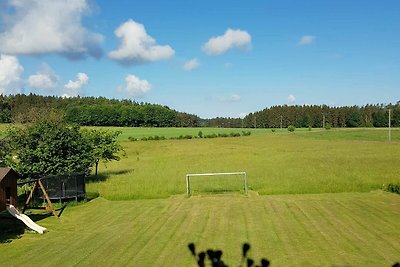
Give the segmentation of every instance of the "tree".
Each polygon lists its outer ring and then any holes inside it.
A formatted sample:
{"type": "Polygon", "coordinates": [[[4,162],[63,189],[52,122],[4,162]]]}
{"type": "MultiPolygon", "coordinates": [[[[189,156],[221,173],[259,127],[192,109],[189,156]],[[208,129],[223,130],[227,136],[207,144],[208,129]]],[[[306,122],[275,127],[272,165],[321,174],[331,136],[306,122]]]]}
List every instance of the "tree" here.
{"type": "Polygon", "coordinates": [[[99,130],[91,130],[89,131],[85,131],[84,134],[89,141],[91,145],[92,152],[92,158],[95,165],[95,175],[99,174],[98,173],[98,166],[101,159],[104,162],[108,162],[114,160],[120,160],[120,157],[116,154],[123,149],[118,142],[117,137],[122,133],[119,131],[111,132],[99,130]]]}
{"type": "Polygon", "coordinates": [[[93,161],[92,147],[88,140],[80,131],[79,126],[70,126],[62,122],[56,121],[48,121],[40,120],[29,125],[11,128],[7,131],[6,139],[8,150],[5,156],[5,163],[19,173],[24,178],[37,178],[38,175],[42,176],[55,175],[78,172],[83,172],[88,174],[93,161]]]}
{"type": "Polygon", "coordinates": [[[7,145],[6,140],[2,139],[0,139],[0,167],[5,167],[5,157],[7,153],[7,145]]]}

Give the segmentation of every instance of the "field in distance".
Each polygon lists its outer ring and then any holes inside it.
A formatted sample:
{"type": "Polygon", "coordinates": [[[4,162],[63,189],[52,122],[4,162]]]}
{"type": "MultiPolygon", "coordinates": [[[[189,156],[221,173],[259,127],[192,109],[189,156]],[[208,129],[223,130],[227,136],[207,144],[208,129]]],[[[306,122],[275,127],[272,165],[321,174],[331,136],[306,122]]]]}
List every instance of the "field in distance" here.
{"type": "MultiPolygon", "coordinates": [[[[152,198],[164,198],[178,194],[184,194],[186,190],[185,177],[186,173],[200,173],[246,171],[248,176],[248,187],[260,194],[294,194],[348,192],[367,192],[381,188],[383,184],[400,181],[400,159],[398,155],[400,142],[374,141],[363,141],[370,135],[372,140],[388,137],[386,132],[380,129],[362,130],[308,131],[273,133],[269,130],[262,129],[258,134],[242,137],[205,139],[122,142],[127,156],[120,161],[107,164],[107,169],[101,164],[99,177],[91,177],[87,187],[89,191],[99,192],[101,196],[111,200],[118,200],[152,198]]],[[[240,192],[241,180],[235,185],[229,181],[225,184],[228,191],[234,186],[240,192]]],[[[392,132],[394,140],[399,139],[400,131],[396,130],[392,132]]],[[[212,183],[212,178],[198,186],[212,183]]],[[[169,132],[168,128],[159,131],[169,132]]],[[[128,134],[135,130],[127,129],[128,134]]]]}

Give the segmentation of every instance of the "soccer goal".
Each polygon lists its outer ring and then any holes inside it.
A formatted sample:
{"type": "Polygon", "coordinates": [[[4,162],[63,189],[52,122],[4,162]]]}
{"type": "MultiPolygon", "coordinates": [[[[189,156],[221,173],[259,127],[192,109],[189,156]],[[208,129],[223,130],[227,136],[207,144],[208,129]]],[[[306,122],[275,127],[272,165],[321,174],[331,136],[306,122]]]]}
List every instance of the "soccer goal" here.
{"type": "MultiPolygon", "coordinates": [[[[224,191],[223,186],[228,187],[230,182],[231,184],[234,180],[230,179],[230,180],[221,181],[223,180],[224,177],[233,176],[239,176],[243,178],[243,181],[241,182],[240,183],[243,189],[243,193],[247,193],[247,187],[246,182],[247,176],[246,172],[227,172],[225,173],[209,173],[191,174],[187,174],[186,177],[186,184],[187,194],[188,196],[192,194],[191,182],[191,178],[195,178],[195,177],[199,178],[204,177],[209,177],[216,178],[211,182],[210,180],[206,181],[199,181],[197,182],[203,184],[207,183],[211,186],[215,185],[215,186],[220,188],[221,191],[224,191]],[[222,184],[217,182],[221,182],[222,181],[222,184]]],[[[236,184],[238,179],[235,179],[236,184]]]]}

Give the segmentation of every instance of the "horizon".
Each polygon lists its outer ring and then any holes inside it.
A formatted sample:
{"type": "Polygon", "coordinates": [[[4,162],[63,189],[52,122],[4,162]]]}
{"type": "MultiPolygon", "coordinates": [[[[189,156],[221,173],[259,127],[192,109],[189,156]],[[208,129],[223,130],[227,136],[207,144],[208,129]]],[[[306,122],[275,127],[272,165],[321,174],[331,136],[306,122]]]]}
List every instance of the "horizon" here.
{"type": "Polygon", "coordinates": [[[136,3],[121,1],[110,3],[104,0],[77,0],[73,1],[29,0],[14,1],[7,0],[0,5],[0,94],[8,95],[17,93],[62,96],[102,97],[163,105],[179,111],[194,114],[204,119],[223,117],[238,118],[273,106],[294,105],[326,105],[332,107],[374,105],[378,103],[397,103],[400,98],[400,16],[400,2],[392,0],[383,3],[376,1],[364,1],[360,4],[343,0],[327,3],[313,0],[303,4],[292,0],[251,3],[220,1],[216,3],[209,0],[200,3],[151,1],[136,3]]]}

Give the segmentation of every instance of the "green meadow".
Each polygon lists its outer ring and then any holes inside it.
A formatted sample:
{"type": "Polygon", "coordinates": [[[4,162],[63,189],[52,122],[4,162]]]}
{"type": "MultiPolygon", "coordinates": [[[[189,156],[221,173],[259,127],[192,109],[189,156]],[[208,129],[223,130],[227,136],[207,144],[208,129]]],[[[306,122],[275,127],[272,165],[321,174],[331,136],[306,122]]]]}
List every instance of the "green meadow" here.
{"type": "Polygon", "coordinates": [[[97,264],[103,266],[197,266],[186,245],[193,241],[200,249],[217,248],[224,250],[223,259],[231,266],[239,266],[242,242],[250,242],[252,248],[250,252],[253,258],[267,257],[273,266],[390,266],[400,259],[400,196],[382,191],[383,184],[400,183],[400,129],[392,130],[392,142],[387,142],[387,129],[333,129],[328,131],[321,129],[297,129],[293,134],[285,130],[251,129],[251,136],[206,139],[143,141],[128,141],[129,137],[139,138],[157,135],[168,137],[183,135],[196,135],[200,129],[203,134],[241,132],[242,129],[196,128],[105,128],[122,131],[120,140],[125,152],[120,161],[100,165],[98,177],[89,176],[86,188],[89,193],[98,193],[100,197],[86,203],[67,206],[60,218],[35,214],[30,215],[39,224],[50,230],[42,236],[26,230],[23,235],[23,225],[2,212],[0,222],[0,266],[85,266],[97,264]],[[187,173],[232,172],[247,171],[248,194],[243,193],[242,176],[217,177],[193,177],[191,185],[194,195],[187,198],[185,178],[187,173]],[[9,231],[11,227],[19,230],[18,235],[9,231]]]}

